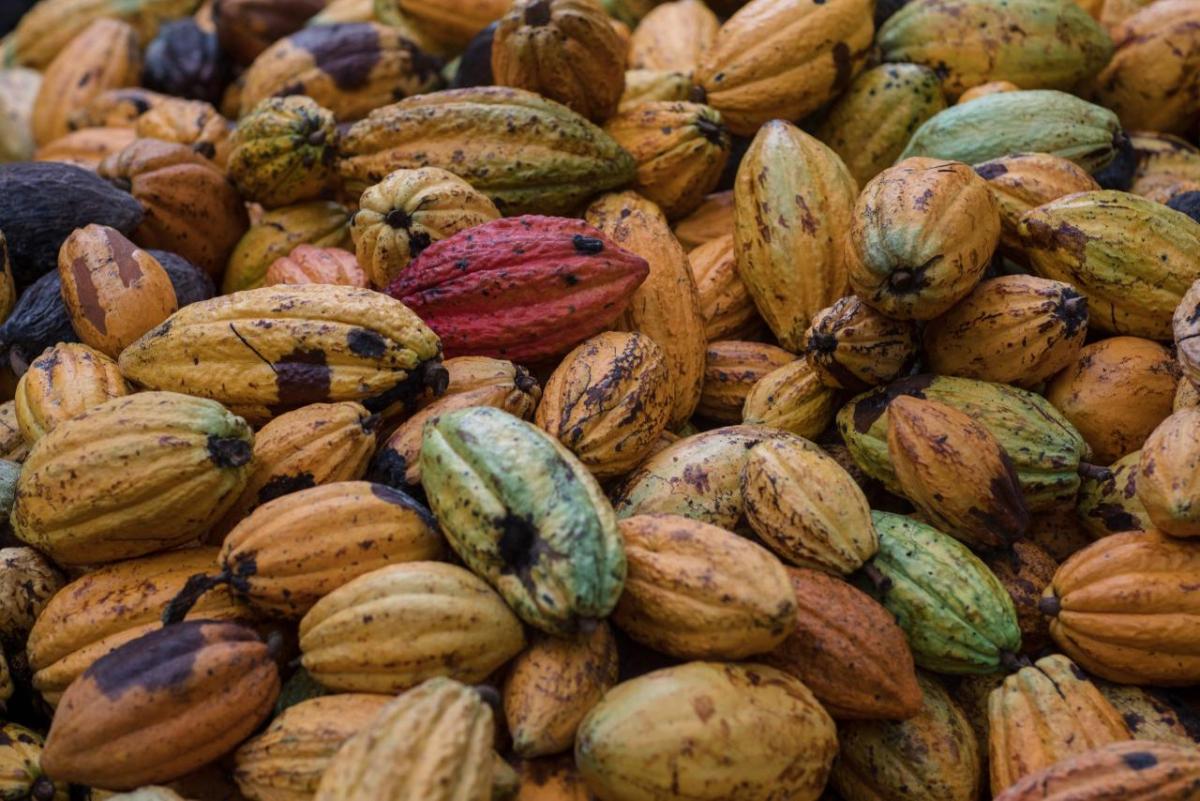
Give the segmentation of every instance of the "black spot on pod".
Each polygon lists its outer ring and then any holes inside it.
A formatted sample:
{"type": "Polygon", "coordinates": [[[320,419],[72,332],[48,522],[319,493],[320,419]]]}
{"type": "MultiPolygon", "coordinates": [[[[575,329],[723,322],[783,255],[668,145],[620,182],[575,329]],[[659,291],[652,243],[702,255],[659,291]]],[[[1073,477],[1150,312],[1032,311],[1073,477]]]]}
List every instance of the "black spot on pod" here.
{"type": "Polygon", "coordinates": [[[550,0],[537,0],[526,8],[524,14],[524,24],[532,26],[545,26],[551,22],[551,7],[550,0]]]}
{"type": "Polygon", "coordinates": [[[604,249],[604,245],[603,241],[597,238],[584,236],[580,234],[573,235],[572,244],[577,253],[592,255],[601,253],[604,249]]]}
{"type": "Polygon", "coordinates": [[[855,430],[860,433],[866,433],[874,423],[886,410],[892,399],[902,396],[909,396],[924,399],[924,390],[932,384],[936,376],[929,374],[922,374],[894,382],[885,388],[875,391],[855,404],[853,417],[855,430]]]}
{"type": "MultiPolygon", "coordinates": [[[[83,675],[84,680],[91,680],[108,699],[116,700],[130,690],[141,688],[151,692],[181,685],[190,677],[197,652],[206,644],[205,627],[213,624],[195,621],[181,623],[153,631],[125,644],[96,661],[83,675]]],[[[248,639],[255,635],[247,630],[248,639]]]]}
{"type": "Polygon", "coordinates": [[[376,486],[384,486],[389,488],[402,489],[408,488],[406,477],[408,466],[407,460],[393,449],[385,446],[373,458],[365,478],[376,486]]]}
{"type": "Polygon", "coordinates": [[[349,90],[360,88],[368,82],[372,70],[382,57],[381,43],[374,27],[368,23],[349,23],[342,24],[304,28],[289,39],[293,45],[308,52],[319,69],[330,77],[340,90],[349,90]]]}
{"type": "Polygon", "coordinates": [[[279,403],[288,406],[297,406],[328,401],[331,381],[331,371],[327,365],[326,356],[322,349],[305,350],[298,348],[284,356],[274,365],[279,403]]]}
{"type": "Polygon", "coordinates": [[[274,476],[260,488],[257,494],[258,503],[262,504],[274,499],[305,489],[315,487],[316,483],[312,474],[307,472],[294,475],[288,474],[274,476]]]}
{"type": "Polygon", "coordinates": [[[371,483],[371,493],[382,501],[411,511],[419,515],[428,526],[436,529],[437,523],[431,512],[423,505],[406,493],[398,488],[377,483],[371,483]]]}
{"type": "Polygon", "coordinates": [[[1146,752],[1135,752],[1122,755],[1122,760],[1127,766],[1136,771],[1147,769],[1153,767],[1158,764],[1158,760],[1152,753],[1146,752]]]}
{"type": "Polygon", "coordinates": [[[251,461],[253,453],[251,444],[239,438],[229,437],[218,437],[210,434],[207,441],[207,448],[210,458],[219,468],[238,468],[247,464],[251,461]]]}
{"type": "Polygon", "coordinates": [[[350,331],[348,335],[348,346],[353,354],[366,358],[379,358],[383,356],[386,350],[386,342],[380,334],[366,329],[356,328],[350,331]]]}
{"type": "Polygon", "coordinates": [[[1008,172],[1007,168],[1004,164],[997,162],[988,162],[975,167],[975,171],[978,175],[986,180],[992,179],[1008,172]]]}

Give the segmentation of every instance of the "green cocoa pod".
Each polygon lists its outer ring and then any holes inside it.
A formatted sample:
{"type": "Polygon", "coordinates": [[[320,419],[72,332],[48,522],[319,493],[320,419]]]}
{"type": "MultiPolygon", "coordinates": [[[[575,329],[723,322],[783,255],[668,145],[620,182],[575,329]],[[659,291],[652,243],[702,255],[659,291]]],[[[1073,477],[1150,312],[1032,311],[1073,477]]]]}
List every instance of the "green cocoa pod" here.
{"type": "Polygon", "coordinates": [[[879,538],[879,551],[870,563],[885,579],[877,585],[863,584],[897,619],[898,625],[904,630],[917,665],[936,672],[950,674],[985,674],[999,671],[1020,650],[1021,638],[1015,607],[1003,585],[980,559],[954,538],[911,518],[884,512],[873,512],[873,519],[879,538]]]}
{"type": "Polygon", "coordinates": [[[900,159],[923,155],[975,164],[1015,153],[1047,153],[1070,159],[1092,173],[1111,163],[1123,135],[1118,118],[1113,112],[1066,93],[1053,90],[1031,90],[992,94],[946,109],[925,122],[911,138],[900,159]]]}
{"type": "Polygon", "coordinates": [[[233,134],[227,169],[230,177],[244,198],[271,209],[318,197],[328,186],[333,176],[333,163],[335,158],[336,122],[332,113],[305,96],[270,97],[260,103],[246,116],[240,119],[233,134]]]}
{"type": "Polygon", "coordinates": [[[491,583],[526,623],[550,634],[563,635],[576,631],[582,621],[603,618],[612,611],[623,588],[627,565],[614,513],[595,479],[573,454],[540,429],[496,408],[471,407],[433,418],[425,427],[421,451],[422,482],[436,517],[454,550],[471,570],[491,583]]]}
{"type": "Polygon", "coordinates": [[[927,374],[905,378],[855,397],[838,412],[837,425],[855,462],[869,475],[883,482],[892,493],[902,494],[887,453],[888,403],[897,396],[911,396],[944,403],[966,413],[983,424],[998,441],[1014,464],[1028,508],[1032,511],[1047,510],[1074,499],[1080,483],[1079,468],[1081,462],[1090,456],[1090,449],[1080,434],[1063,415],[1041,396],[1007,385],[962,378],[927,374]]]}

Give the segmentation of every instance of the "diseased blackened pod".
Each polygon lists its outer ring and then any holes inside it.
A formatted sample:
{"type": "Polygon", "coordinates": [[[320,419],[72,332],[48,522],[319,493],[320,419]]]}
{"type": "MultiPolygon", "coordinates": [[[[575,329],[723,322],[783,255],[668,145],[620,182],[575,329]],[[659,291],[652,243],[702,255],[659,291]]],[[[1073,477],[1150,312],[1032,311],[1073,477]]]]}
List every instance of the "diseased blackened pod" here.
{"type": "Polygon", "coordinates": [[[247,201],[256,202],[267,208],[274,208],[316,198],[328,188],[336,173],[333,162],[336,157],[336,121],[332,113],[307,97],[293,95],[264,99],[239,120],[230,140],[227,171],[237,189],[247,201]]]}
{"type": "Polygon", "coordinates": [[[856,296],[850,294],[815,315],[804,339],[804,353],[809,364],[826,386],[859,391],[895,380],[908,372],[917,357],[917,327],[912,321],[894,320],[876,311],[856,296]]]}
{"type": "Polygon", "coordinates": [[[267,645],[249,628],[231,623],[190,621],[152,631],[97,660],[64,694],[51,726],[41,763],[49,776],[60,780],[124,790],[177,778],[218,758],[250,734],[269,713],[279,691],[279,674],[267,645]]]}
{"type": "Polygon", "coordinates": [[[147,253],[154,257],[166,272],[174,289],[178,307],[182,308],[191,303],[212,298],[216,293],[215,283],[209,274],[182,256],[165,250],[146,249],[147,253]]]}
{"type": "Polygon", "coordinates": [[[173,96],[206,101],[215,104],[219,103],[230,76],[230,66],[227,57],[220,47],[216,32],[204,30],[194,19],[187,18],[164,24],[146,49],[142,83],[148,88],[173,96]]]}
{"type": "Polygon", "coordinates": [[[1200,191],[1185,191],[1170,198],[1166,204],[1168,207],[1181,212],[1187,215],[1200,224],[1200,191]]]}
{"type": "Polygon", "coordinates": [[[1109,744],[1055,764],[1042,771],[1027,776],[995,797],[995,801],[1099,801],[1116,793],[1118,797],[1132,801],[1156,801],[1160,799],[1187,798],[1200,779],[1200,749],[1190,746],[1134,740],[1109,744]]]}
{"type": "Polygon", "coordinates": [[[119,362],[124,376],[144,387],[184,392],[216,400],[257,422],[311,403],[357,400],[374,412],[398,401],[414,401],[430,387],[438,394],[445,390],[446,372],[441,366],[439,339],[407,307],[383,294],[369,290],[335,285],[302,284],[265,287],[194,303],[180,310],[125,350],[119,362]]]}
{"type": "Polygon", "coordinates": [[[41,735],[16,723],[7,723],[0,727],[0,797],[33,801],[66,801],[69,797],[69,784],[65,782],[56,783],[44,774],[40,764],[44,742],[41,735]]]}
{"type": "Polygon", "coordinates": [[[1129,136],[1122,133],[1118,135],[1114,142],[1115,153],[1112,161],[1101,169],[1093,170],[1093,177],[1102,189],[1125,191],[1130,191],[1135,180],[1139,165],[1140,158],[1129,136]]]}
{"type": "Polygon", "coordinates": [[[422,481],[435,515],[455,551],[469,566],[495,586],[526,623],[553,635],[574,632],[586,621],[606,617],[615,606],[625,580],[625,557],[613,510],[596,481],[574,455],[540,429],[500,410],[483,407],[455,411],[432,420],[426,427],[421,453],[422,481]]]}
{"type": "Polygon", "coordinates": [[[17,295],[15,283],[11,267],[7,242],[5,235],[0,230],[0,322],[6,319],[12,311],[15,304],[17,295]]]}
{"type": "Polygon", "coordinates": [[[491,63],[493,41],[497,25],[495,21],[473,36],[460,56],[454,78],[450,88],[454,89],[492,85],[494,81],[491,63]]]}
{"type": "Polygon", "coordinates": [[[1137,450],[1112,463],[1104,476],[1085,477],[1081,482],[1076,508],[1081,524],[1092,539],[1099,539],[1108,535],[1122,532],[1148,530],[1154,525],[1138,497],[1137,486],[1141,450],[1137,450]]]}
{"type": "Polygon", "coordinates": [[[33,362],[18,383],[14,400],[18,424],[26,440],[32,444],[60,423],[110,399],[126,395],[130,392],[115,361],[88,346],[76,343],[62,343],[47,350],[33,362]]]}

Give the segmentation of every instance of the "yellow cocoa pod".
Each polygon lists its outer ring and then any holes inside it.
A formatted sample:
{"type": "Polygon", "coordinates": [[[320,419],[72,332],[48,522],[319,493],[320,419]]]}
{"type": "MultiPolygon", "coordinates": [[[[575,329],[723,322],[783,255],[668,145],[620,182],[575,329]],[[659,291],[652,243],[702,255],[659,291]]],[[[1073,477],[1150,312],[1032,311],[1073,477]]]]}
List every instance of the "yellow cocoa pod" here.
{"type": "Polygon", "coordinates": [[[676,223],[673,230],[679,242],[689,252],[704,243],[734,233],[734,194],[732,189],[708,195],[698,208],[689,215],[676,223]]]}
{"type": "Polygon", "coordinates": [[[1105,475],[1082,478],[1076,508],[1079,520],[1089,536],[1095,539],[1122,532],[1147,530],[1155,526],[1139,498],[1137,488],[1141,450],[1137,450],[1112,463],[1105,475]]]}
{"type": "Polygon", "coordinates": [[[772,371],[759,380],[747,395],[743,409],[743,420],[745,424],[781,430],[804,437],[816,437],[830,425],[836,408],[837,394],[833,389],[825,385],[807,360],[798,359],[772,371]]]}
{"type": "Polygon", "coordinates": [[[628,565],[626,584],[612,617],[615,624],[636,641],[663,653],[683,659],[713,658],[735,660],[772,650],[785,640],[794,628],[795,600],[788,575],[781,562],[766,549],[731,532],[706,523],[674,515],[635,515],[619,522],[628,565]]]}
{"type": "Polygon", "coordinates": [[[747,395],[759,380],[774,370],[795,361],[797,357],[789,351],[766,343],[731,340],[713,342],[708,345],[703,387],[696,414],[707,419],[726,424],[742,423],[743,408],[747,395]]]}
{"type": "Polygon", "coordinates": [[[799,437],[789,437],[760,443],[749,451],[740,477],[747,521],[755,532],[775,554],[791,563],[847,576],[859,569],[878,550],[878,541],[867,500],[851,476],[832,458],[815,445],[799,437]]]}
{"type": "Polygon", "coordinates": [[[1007,275],[983,281],[956,306],[927,325],[924,334],[925,353],[930,369],[940,375],[959,376],[1034,389],[1075,361],[1087,335],[1088,313],[1087,300],[1069,284],[1028,275],[1007,275]]]}
{"type": "Polygon", "coordinates": [[[759,130],[738,167],[734,193],[735,248],[738,273],[768,326],[784,348],[798,352],[812,316],[846,294],[848,287],[842,239],[850,224],[858,185],[835,151],[790,123],[774,119],[759,130]]]}
{"type": "Polygon", "coordinates": [[[149,138],[187,145],[200,155],[211,160],[224,170],[235,144],[232,140],[234,125],[207,102],[170,97],[157,103],[134,121],[134,131],[139,138],[149,138]]]}
{"type": "Polygon", "coordinates": [[[14,401],[17,421],[25,440],[31,445],[63,421],[70,419],[105,401],[128,394],[129,389],[121,375],[116,362],[98,351],[80,343],[60,343],[48,349],[32,363],[17,385],[14,401]]]}
{"type": "Polygon", "coordinates": [[[616,327],[646,335],[663,349],[674,395],[669,426],[678,426],[690,417],[698,403],[703,379],[706,342],[698,292],[686,255],[670,230],[666,219],[656,205],[633,192],[606,194],[587,208],[586,220],[623,248],[645,259],[649,264],[650,274],[634,293],[616,327]]]}
{"type": "Polygon", "coordinates": [[[1019,86],[1007,80],[1002,80],[998,81],[992,81],[969,88],[958,97],[957,104],[961,104],[990,95],[1021,90],[1019,86]]]}
{"type": "Polygon", "coordinates": [[[1173,413],[1157,426],[1143,444],[1138,469],[1137,496],[1154,526],[1163,533],[1177,537],[1200,537],[1200,506],[1195,503],[1198,489],[1196,483],[1200,478],[1200,409],[1191,408],[1173,413]]]}
{"type": "Polygon", "coordinates": [[[673,398],[665,354],[653,340],[640,333],[606,332],[589,339],[569,353],[547,381],[535,418],[535,423],[556,438],[599,478],[609,478],[625,474],[643,460],[666,427],[670,417],[673,398]]]}
{"type": "Polygon", "coordinates": [[[618,106],[618,113],[626,112],[644,103],[659,101],[683,101],[688,99],[691,86],[690,74],[681,72],[660,70],[627,70],[625,74],[625,87],[618,106]]]}
{"type": "Polygon", "coordinates": [[[860,391],[892,381],[907,373],[917,356],[917,328],[913,322],[894,320],[879,313],[855,296],[850,294],[815,315],[804,339],[804,351],[808,362],[825,386],[860,391]]]}
{"type": "Polygon", "coordinates": [[[1138,162],[1129,192],[1165,203],[1164,194],[1169,198],[1172,186],[1188,186],[1200,181],[1200,149],[1180,137],[1164,133],[1143,131],[1130,133],[1129,138],[1138,162]]]}
{"type": "Polygon", "coordinates": [[[33,155],[33,160],[69,163],[95,171],[101,162],[124,149],[137,138],[137,134],[130,128],[87,128],[64,135],[38,148],[33,155]]]}
{"type": "Polygon", "coordinates": [[[687,254],[699,294],[702,315],[705,322],[705,335],[709,342],[728,339],[749,339],[762,330],[762,321],[746,288],[737,272],[732,233],[700,243],[687,254]]]}
{"type": "Polygon", "coordinates": [[[716,38],[720,24],[716,15],[702,0],[673,0],[657,6],[642,18],[634,30],[630,40],[627,62],[630,69],[671,70],[690,74],[696,69],[716,38]]]}
{"type": "Polygon", "coordinates": [[[515,754],[524,758],[556,754],[569,750],[574,743],[576,730],[587,713],[617,682],[618,659],[616,642],[607,623],[599,620],[592,631],[561,638],[538,633],[528,648],[512,661],[503,688],[503,707],[515,754]]]}
{"type": "Polygon", "coordinates": [[[1073,193],[1099,190],[1099,186],[1089,173],[1069,159],[1049,154],[1036,153],[1005,156],[975,166],[975,172],[986,180],[998,203],[1001,219],[1001,246],[1011,253],[1020,253],[1021,244],[1018,229],[1021,216],[1032,209],[1073,193]]]}

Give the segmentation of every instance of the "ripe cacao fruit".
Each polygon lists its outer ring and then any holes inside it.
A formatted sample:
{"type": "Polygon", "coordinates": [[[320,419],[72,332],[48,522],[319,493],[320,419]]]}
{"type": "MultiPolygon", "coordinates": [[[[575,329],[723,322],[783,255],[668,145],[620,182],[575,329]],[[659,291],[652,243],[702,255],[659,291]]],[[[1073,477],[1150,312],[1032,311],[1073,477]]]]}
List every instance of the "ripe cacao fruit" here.
{"type": "Polygon", "coordinates": [[[95,171],[101,162],[113,154],[121,151],[138,137],[133,130],[128,128],[87,128],[64,135],[38,148],[32,156],[33,160],[62,162],[76,165],[95,171]]]}
{"type": "Polygon", "coordinates": [[[835,391],[822,383],[818,374],[806,360],[797,359],[763,376],[751,389],[746,398],[743,410],[743,423],[782,430],[803,437],[815,437],[826,430],[832,420],[837,400],[835,391]]]}
{"type": "Polygon", "coordinates": [[[705,336],[708,342],[727,339],[755,339],[754,335],[762,330],[762,321],[748,292],[737,272],[732,234],[726,234],[699,244],[688,253],[689,262],[698,291],[701,314],[705,324],[705,336]]]}
{"type": "Polygon", "coordinates": [[[25,645],[30,630],[47,604],[64,584],[64,578],[51,562],[34,549],[26,547],[0,548],[0,642],[25,645]]]}
{"type": "Polygon", "coordinates": [[[1081,483],[1076,509],[1082,525],[1093,540],[1117,533],[1152,529],[1154,525],[1138,496],[1137,487],[1141,450],[1137,450],[1123,457],[1110,465],[1106,475],[1083,479],[1081,483]]]}
{"type": "Polygon", "coordinates": [[[234,126],[209,103],[172,97],[156,103],[133,122],[133,129],[139,138],[155,139],[185,145],[195,153],[212,162],[223,171],[226,166],[231,145],[229,138],[234,126]]]}
{"type": "Polygon", "coordinates": [[[618,106],[618,113],[627,112],[644,103],[657,101],[678,102],[688,100],[692,84],[689,73],[673,71],[633,69],[625,72],[625,88],[618,106]]]}
{"type": "Polygon", "coordinates": [[[1021,250],[1019,231],[1020,218],[1026,212],[1070,194],[1099,190],[1099,186],[1089,173],[1070,159],[1044,153],[1032,153],[1003,156],[975,165],[975,172],[986,180],[998,203],[1001,219],[1001,246],[1005,252],[1019,258],[1021,250]]]}
{"type": "MultiPolygon", "coordinates": [[[[509,4],[506,0],[441,0],[435,3],[424,0],[390,0],[411,23],[428,36],[438,42],[456,49],[464,46],[491,23],[497,20],[508,10],[509,4]]],[[[387,21],[390,26],[396,23],[387,21]]]]}
{"type": "Polygon", "coordinates": [[[1005,588],[1013,602],[1021,632],[1022,653],[1026,655],[1036,655],[1043,652],[1050,643],[1048,622],[1038,608],[1042,589],[1050,584],[1059,563],[1040,546],[1029,539],[1011,543],[1009,550],[995,552],[985,555],[984,560],[991,571],[1005,588]]]}
{"type": "Polygon", "coordinates": [[[1166,534],[1177,537],[1200,537],[1200,508],[1195,508],[1196,493],[1193,487],[1200,458],[1200,443],[1196,442],[1200,422],[1200,409],[1186,409],[1172,414],[1156,427],[1143,444],[1137,470],[1140,479],[1137,483],[1137,496],[1154,527],[1166,534]]]}
{"type": "Polygon", "coordinates": [[[709,343],[706,353],[704,380],[696,414],[706,419],[725,424],[742,423],[744,405],[746,397],[758,381],[772,371],[796,360],[795,355],[779,347],[765,343],[730,340],[709,343]]]}
{"type": "Polygon", "coordinates": [[[357,261],[354,254],[339,248],[319,248],[306,244],[297,245],[288,255],[275,260],[268,268],[263,283],[265,287],[281,284],[332,284],[366,288],[368,284],[367,278],[357,261]]]}
{"type": "Polygon", "coordinates": [[[333,162],[335,157],[336,123],[333,114],[306,96],[267,97],[240,120],[231,138],[228,159],[228,174],[245,199],[271,209],[318,197],[334,176],[333,162]]]}
{"type": "Polygon", "coordinates": [[[814,315],[809,329],[805,332],[803,349],[808,362],[824,385],[833,388],[844,388],[858,391],[893,381],[908,372],[917,355],[917,330],[914,322],[891,319],[876,311],[854,295],[848,295],[814,315]]]}
{"type": "Polygon", "coordinates": [[[26,441],[32,444],[64,421],[72,418],[105,401],[129,394],[129,389],[114,361],[98,351],[78,343],[60,343],[42,354],[30,364],[30,368],[18,382],[14,399],[17,422],[26,441]]]}
{"type": "Polygon", "coordinates": [[[0,796],[15,799],[35,799],[49,801],[67,801],[69,786],[65,783],[59,785],[45,775],[40,764],[44,741],[39,734],[16,723],[5,723],[0,728],[0,796]]]}
{"type": "Polygon", "coordinates": [[[734,219],[733,214],[734,194],[732,189],[708,195],[697,209],[689,215],[676,223],[673,230],[681,245],[689,252],[704,243],[734,233],[734,219]]]}
{"type": "Polygon", "coordinates": [[[317,247],[352,248],[349,231],[350,214],[346,208],[335,202],[314,201],[266,212],[259,221],[248,229],[238,242],[230,256],[221,287],[223,294],[261,287],[268,269],[277,259],[289,255],[292,249],[301,244],[311,244],[317,247]]]}
{"type": "Polygon", "coordinates": [[[1185,800],[1200,779],[1200,752],[1197,748],[1136,740],[1110,744],[1056,764],[1040,772],[1026,777],[996,797],[995,801],[1097,801],[1116,793],[1121,798],[1130,801],[1155,801],[1176,797],[1185,800]]]}

